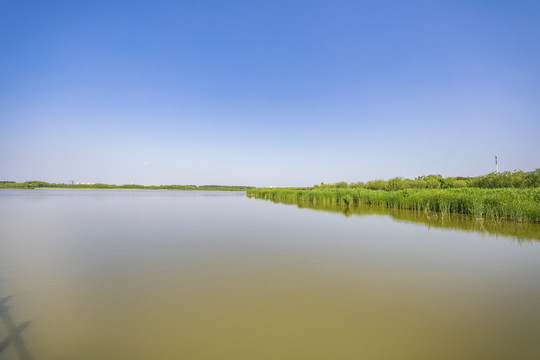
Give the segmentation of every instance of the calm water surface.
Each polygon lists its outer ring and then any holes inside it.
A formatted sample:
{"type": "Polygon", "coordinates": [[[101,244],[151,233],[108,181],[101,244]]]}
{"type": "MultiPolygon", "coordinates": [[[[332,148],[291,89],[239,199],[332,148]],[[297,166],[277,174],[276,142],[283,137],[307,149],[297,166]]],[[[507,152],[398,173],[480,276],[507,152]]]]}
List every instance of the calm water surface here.
{"type": "Polygon", "coordinates": [[[540,359],[540,225],[484,224],[458,217],[444,218],[385,210],[346,209],[312,209],[247,198],[244,192],[119,191],[65,190],[0,190],[0,360],[119,359],[522,359],[540,359]]]}

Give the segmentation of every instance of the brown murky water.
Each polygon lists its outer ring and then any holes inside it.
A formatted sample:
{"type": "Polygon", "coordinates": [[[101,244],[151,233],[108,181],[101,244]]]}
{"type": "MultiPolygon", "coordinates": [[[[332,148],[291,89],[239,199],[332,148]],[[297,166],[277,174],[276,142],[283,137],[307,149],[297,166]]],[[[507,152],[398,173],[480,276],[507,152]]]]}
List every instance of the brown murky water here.
{"type": "Polygon", "coordinates": [[[440,218],[435,215],[377,208],[311,208],[246,198],[244,193],[212,192],[49,190],[0,190],[0,359],[56,360],[61,359],[480,359],[539,359],[540,351],[540,224],[478,222],[458,215],[440,218]]]}

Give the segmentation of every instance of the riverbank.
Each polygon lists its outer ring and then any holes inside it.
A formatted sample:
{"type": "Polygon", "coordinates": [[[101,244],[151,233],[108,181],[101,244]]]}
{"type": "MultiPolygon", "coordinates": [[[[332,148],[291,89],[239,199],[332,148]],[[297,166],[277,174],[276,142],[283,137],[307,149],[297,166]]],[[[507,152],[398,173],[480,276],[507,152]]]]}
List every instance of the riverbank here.
{"type": "Polygon", "coordinates": [[[540,188],[522,189],[487,189],[473,188],[451,189],[408,189],[396,191],[392,191],[361,189],[313,189],[309,190],[285,189],[271,189],[261,188],[247,190],[247,196],[263,199],[332,204],[351,206],[357,204],[381,205],[397,209],[406,209],[438,212],[442,214],[451,213],[469,214],[480,220],[486,218],[527,222],[540,222],[540,188]]]}

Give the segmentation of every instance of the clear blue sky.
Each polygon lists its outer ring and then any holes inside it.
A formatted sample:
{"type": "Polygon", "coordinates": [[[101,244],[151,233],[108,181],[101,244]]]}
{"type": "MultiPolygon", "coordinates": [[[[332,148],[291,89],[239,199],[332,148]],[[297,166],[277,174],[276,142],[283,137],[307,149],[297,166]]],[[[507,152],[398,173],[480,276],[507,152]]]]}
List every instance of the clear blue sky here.
{"type": "Polygon", "coordinates": [[[540,1],[90,1],[30,1],[0,0],[0,180],[86,181],[111,183],[172,184],[229,184],[293,186],[342,181],[352,182],[397,176],[410,177],[433,173],[448,176],[474,176],[494,171],[494,155],[499,155],[501,170],[531,170],[540,166],[540,1]]]}

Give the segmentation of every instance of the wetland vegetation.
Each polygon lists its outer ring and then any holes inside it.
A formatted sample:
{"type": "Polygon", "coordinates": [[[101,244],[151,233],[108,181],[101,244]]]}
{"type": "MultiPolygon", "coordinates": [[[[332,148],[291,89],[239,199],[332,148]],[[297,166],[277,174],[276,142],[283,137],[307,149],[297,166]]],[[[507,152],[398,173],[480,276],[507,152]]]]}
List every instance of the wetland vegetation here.
{"type": "Polygon", "coordinates": [[[335,213],[339,213],[347,217],[356,216],[389,216],[394,220],[399,222],[414,223],[436,229],[457,230],[467,232],[475,232],[482,233],[487,235],[509,237],[520,243],[533,241],[540,242],[540,224],[528,222],[506,221],[501,221],[494,219],[484,219],[484,221],[474,221],[474,217],[470,215],[452,213],[442,214],[431,212],[392,208],[377,205],[359,204],[351,206],[331,204],[332,203],[300,202],[295,200],[285,199],[271,199],[273,203],[295,206],[301,209],[307,209],[311,210],[335,213]]]}
{"type": "Polygon", "coordinates": [[[470,178],[444,178],[439,175],[422,176],[413,180],[396,177],[387,181],[379,180],[349,184],[344,182],[333,184],[322,183],[311,188],[266,188],[247,190],[247,196],[265,199],[351,206],[360,204],[381,205],[391,208],[438,212],[443,215],[448,213],[469,214],[478,219],[510,220],[524,222],[540,222],[540,168],[530,172],[517,171],[491,174],[470,178]]]}

